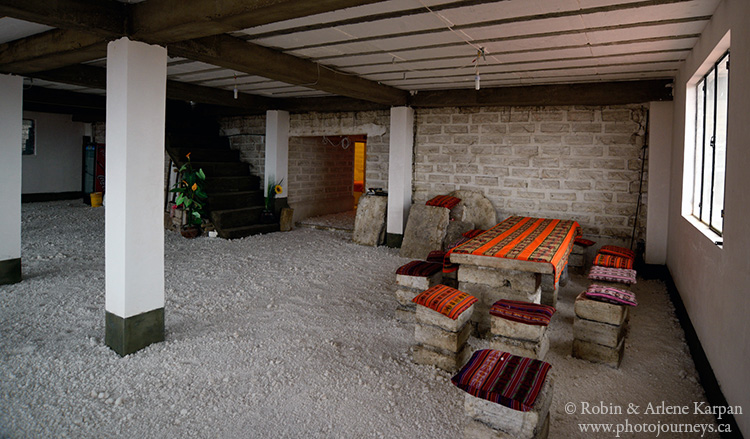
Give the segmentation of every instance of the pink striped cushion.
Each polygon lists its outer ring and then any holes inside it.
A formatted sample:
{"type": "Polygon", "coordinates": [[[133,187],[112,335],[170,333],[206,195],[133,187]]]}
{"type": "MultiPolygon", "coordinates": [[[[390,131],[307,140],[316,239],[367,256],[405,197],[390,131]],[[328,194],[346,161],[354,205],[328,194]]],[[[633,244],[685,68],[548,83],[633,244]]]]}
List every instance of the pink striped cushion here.
{"type": "Polygon", "coordinates": [[[592,266],[588,278],[592,280],[597,280],[622,283],[625,284],[636,284],[636,271],[631,269],[615,268],[596,266],[592,266]]]}
{"type": "Polygon", "coordinates": [[[591,284],[585,293],[585,296],[590,299],[618,305],[637,306],[637,301],[634,293],[624,290],[595,284],[591,284]]]}

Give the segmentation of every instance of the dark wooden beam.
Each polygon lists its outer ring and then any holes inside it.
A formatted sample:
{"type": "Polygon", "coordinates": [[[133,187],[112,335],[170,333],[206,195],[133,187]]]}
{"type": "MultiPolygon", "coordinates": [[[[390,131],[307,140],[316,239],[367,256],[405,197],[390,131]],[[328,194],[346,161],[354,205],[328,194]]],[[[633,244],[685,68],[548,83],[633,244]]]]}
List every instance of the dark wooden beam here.
{"type": "Polygon", "coordinates": [[[150,0],[132,5],[132,28],[130,34],[134,39],[161,44],[221,34],[260,25],[292,19],[351,7],[376,3],[383,0],[230,0],[216,1],[194,0],[150,0]]]}
{"type": "Polygon", "coordinates": [[[672,97],[671,79],[662,79],[658,80],[649,80],[570,84],[543,85],[493,88],[478,90],[459,90],[421,91],[410,98],[409,106],[433,108],[438,107],[515,106],[591,105],[616,105],[654,101],[671,101],[672,97]]]}
{"type": "Polygon", "coordinates": [[[389,109],[389,105],[349,98],[335,96],[327,97],[302,98],[288,99],[283,109],[293,113],[318,112],[338,112],[367,111],[389,109]]]}
{"type": "MultiPolygon", "coordinates": [[[[268,109],[279,109],[286,105],[286,101],[272,98],[244,93],[239,93],[238,98],[234,100],[232,91],[224,90],[175,81],[167,80],[167,98],[175,100],[188,101],[263,112],[268,109]]],[[[106,68],[84,65],[77,65],[41,72],[31,73],[30,77],[67,84],[100,89],[106,89],[106,68]]]]}
{"type": "Polygon", "coordinates": [[[125,34],[128,14],[127,4],[112,0],[1,0],[0,5],[0,14],[11,17],[58,28],[84,31],[105,37],[117,37],[125,34]]]}
{"type": "Polygon", "coordinates": [[[39,106],[58,107],[64,107],[68,109],[74,109],[78,111],[87,110],[104,110],[106,107],[106,98],[103,96],[56,89],[32,86],[33,87],[24,90],[23,95],[24,109],[30,109],[30,105],[37,109],[39,106]]]}
{"type": "Polygon", "coordinates": [[[408,97],[408,92],[361,78],[336,71],[322,65],[286,54],[227,35],[221,35],[170,44],[168,48],[170,55],[188,58],[246,73],[344,96],[389,105],[404,105],[408,97]]]}
{"type": "Polygon", "coordinates": [[[107,56],[107,40],[101,36],[90,33],[73,30],[55,29],[8,43],[0,44],[0,72],[20,74],[42,71],[79,63],[107,56]]]}

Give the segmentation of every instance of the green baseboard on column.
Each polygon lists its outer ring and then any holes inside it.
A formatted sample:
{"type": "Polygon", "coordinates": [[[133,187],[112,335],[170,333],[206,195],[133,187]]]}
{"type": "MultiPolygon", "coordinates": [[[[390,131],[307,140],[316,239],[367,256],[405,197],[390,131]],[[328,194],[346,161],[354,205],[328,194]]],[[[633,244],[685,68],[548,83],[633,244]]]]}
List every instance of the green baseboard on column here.
{"type": "Polygon", "coordinates": [[[386,236],[386,245],[387,247],[396,248],[400,248],[402,244],[403,240],[403,235],[401,234],[393,234],[387,233],[386,236]]]}
{"type": "Polygon", "coordinates": [[[153,343],[164,341],[165,337],[164,314],[164,307],[126,318],[123,318],[106,311],[105,334],[105,344],[115,351],[121,356],[125,356],[144,348],[153,343]]]}
{"type": "Polygon", "coordinates": [[[12,259],[0,261],[0,285],[12,284],[16,283],[21,282],[22,278],[21,259],[17,257],[16,259],[12,259]]]}

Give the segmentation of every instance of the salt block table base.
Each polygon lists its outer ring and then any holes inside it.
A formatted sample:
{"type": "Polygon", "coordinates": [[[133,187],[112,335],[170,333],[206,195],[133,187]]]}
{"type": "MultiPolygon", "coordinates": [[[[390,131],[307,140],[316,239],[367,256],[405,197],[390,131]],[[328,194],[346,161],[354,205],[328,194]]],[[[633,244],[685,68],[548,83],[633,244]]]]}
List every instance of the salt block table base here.
{"type": "Polygon", "coordinates": [[[509,320],[498,316],[490,315],[491,329],[490,348],[510,353],[516,355],[540,360],[544,360],[549,350],[550,343],[547,331],[547,326],[530,324],[509,320]]]}
{"type": "Polygon", "coordinates": [[[576,299],[574,307],[575,315],[573,329],[574,338],[572,352],[573,357],[596,363],[602,363],[614,368],[619,368],[623,357],[629,314],[629,307],[593,300],[586,297],[582,292],[576,299]]]}

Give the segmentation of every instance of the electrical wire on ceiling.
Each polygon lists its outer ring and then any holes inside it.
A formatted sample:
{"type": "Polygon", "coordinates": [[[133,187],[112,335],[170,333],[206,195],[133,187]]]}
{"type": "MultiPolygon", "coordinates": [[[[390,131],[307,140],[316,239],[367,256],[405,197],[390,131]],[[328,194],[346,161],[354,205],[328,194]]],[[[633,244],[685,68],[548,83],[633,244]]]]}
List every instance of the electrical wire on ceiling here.
{"type": "Polygon", "coordinates": [[[345,150],[348,149],[351,143],[350,139],[346,136],[342,137],[338,143],[335,143],[330,139],[326,136],[323,136],[323,143],[325,144],[329,144],[332,146],[336,147],[340,147],[345,150]]]}

